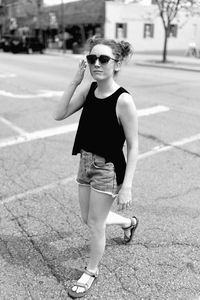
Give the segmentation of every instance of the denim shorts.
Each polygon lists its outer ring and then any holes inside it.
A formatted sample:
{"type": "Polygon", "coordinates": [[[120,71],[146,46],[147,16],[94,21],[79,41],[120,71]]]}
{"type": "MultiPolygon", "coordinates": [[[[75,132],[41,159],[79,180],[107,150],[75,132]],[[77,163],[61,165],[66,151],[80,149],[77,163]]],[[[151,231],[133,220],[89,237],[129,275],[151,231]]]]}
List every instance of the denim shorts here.
{"type": "Polygon", "coordinates": [[[120,188],[117,186],[116,175],[114,165],[112,162],[105,162],[105,158],[102,157],[92,153],[81,150],[79,168],[77,178],[76,180],[78,184],[82,185],[86,185],[99,192],[105,193],[111,195],[112,197],[116,197],[120,188]]]}

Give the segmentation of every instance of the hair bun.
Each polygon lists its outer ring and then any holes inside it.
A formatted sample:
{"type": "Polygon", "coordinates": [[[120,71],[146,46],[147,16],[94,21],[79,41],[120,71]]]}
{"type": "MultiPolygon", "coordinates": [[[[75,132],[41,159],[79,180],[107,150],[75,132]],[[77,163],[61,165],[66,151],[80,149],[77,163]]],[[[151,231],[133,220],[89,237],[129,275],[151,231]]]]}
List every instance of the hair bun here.
{"type": "Polygon", "coordinates": [[[127,57],[133,54],[133,50],[131,44],[128,42],[124,41],[120,41],[119,43],[121,50],[121,54],[123,58],[127,57]]]}

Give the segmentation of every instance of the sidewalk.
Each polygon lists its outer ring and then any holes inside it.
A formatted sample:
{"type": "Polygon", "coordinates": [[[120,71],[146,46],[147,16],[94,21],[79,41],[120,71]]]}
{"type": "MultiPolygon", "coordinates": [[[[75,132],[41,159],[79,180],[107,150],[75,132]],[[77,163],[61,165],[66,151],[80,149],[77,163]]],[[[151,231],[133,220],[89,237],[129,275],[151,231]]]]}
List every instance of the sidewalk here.
{"type": "Polygon", "coordinates": [[[143,66],[147,66],[161,68],[174,69],[190,71],[200,72],[200,60],[199,58],[183,56],[176,56],[168,55],[167,59],[167,63],[162,63],[162,55],[151,55],[139,54],[135,54],[134,63],[137,65],[143,66]]]}
{"type": "MultiPolygon", "coordinates": [[[[181,56],[176,56],[168,55],[167,59],[167,63],[162,63],[162,55],[152,54],[137,54],[137,53],[133,55],[133,64],[140,66],[145,66],[161,68],[174,69],[189,71],[191,71],[200,72],[200,58],[181,56]]],[[[83,55],[85,54],[75,54],[71,53],[68,51],[64,54],[61,50],[51,49],[46,49],[46,54],[53,55],[66,56],[75,58],[80,59],[85,56],[83,55]]]]}

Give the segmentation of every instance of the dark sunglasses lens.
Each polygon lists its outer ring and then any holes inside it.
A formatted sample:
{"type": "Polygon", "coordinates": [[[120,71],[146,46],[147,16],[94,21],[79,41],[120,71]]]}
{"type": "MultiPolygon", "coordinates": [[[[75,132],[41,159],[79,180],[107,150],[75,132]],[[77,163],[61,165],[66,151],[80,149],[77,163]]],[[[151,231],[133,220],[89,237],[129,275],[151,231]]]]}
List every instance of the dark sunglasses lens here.
{"type": "Polygon", "coordinates": [[[95,64],[96,60],[99,59],[99,61],[101,64],[105,64],[109,62],[110,58],[109,56],[105,55],[101,55],[98,57],[95,55],[87,55],[86,58],[87,58],[87,62],[90,64],[95,64]]]}
{"type": "Polygon", "coordinates": [[[95,55],[87,55],[86,58],[87,58],[87,62],[90,64],[94,64],[96,62],[97,58],[97,56],[95,55]]]}
{"type": "Polygon", "coordinates": [[[100,63],[104,64],[109,62],[110,58],[109,56],[105,55],[101,55],[99,58],[100,63]]]}

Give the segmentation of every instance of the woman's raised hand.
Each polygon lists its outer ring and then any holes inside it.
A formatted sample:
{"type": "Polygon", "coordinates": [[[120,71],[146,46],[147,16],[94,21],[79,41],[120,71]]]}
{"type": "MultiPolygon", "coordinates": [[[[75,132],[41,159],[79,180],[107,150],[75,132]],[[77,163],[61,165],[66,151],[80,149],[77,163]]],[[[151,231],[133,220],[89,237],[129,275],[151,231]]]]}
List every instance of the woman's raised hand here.
{"type": "Polygon", "coordinates": [[[77,84],[78,86],[81,83],[84,77],[85,69],[86,71],[87,64],[86,60],[82,59],[83,60],[80,60],[77,72],[76,72],[73,82],[77,84]]]}

